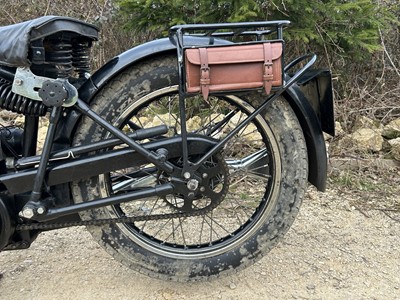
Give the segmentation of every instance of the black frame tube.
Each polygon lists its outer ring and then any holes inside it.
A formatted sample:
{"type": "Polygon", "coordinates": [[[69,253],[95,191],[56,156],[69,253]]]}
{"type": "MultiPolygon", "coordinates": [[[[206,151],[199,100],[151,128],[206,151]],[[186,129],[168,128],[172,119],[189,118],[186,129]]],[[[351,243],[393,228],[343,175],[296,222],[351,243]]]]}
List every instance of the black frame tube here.
{"type": "Polygon", "coordinates": [[[172,173],[174,169],[173,165],[156,154],[148,151],[142,146],[128,137],[127,135],[117,128],[113,126],[103,119],[90,108],[85,102],[80,99],[78,99],[75,107],[81,111],[85,115],[107,130],[120,140],[125,143],[134,150],[145,157],[150,161],[148,162],[154,163],[158,167],[164,171],[168,173],[172,173]]]}
{"type": "Polygon", "coordinates": [[[56,127],[62,111],[62,106],[58,107],[53,107],[51,112],[49,125],[46,136],[42,151],[41,157],[35,178],[32,192],[31,193],[30,198],[27,204],[28,206],[30,202],[36,202],[40,200],[42,196],[42,189],[45,176],[50,155],[51,150],[53,143],[56,127]]]}
{"type": "MultiPolygon", "coordinates": [[[[96,151],[114,147],[122,144],[123,143],[120,139],[112,138],[113,139],[108,139],[87,145],[76,146],[52,153],[51,154],[49,160],[50,162],[69,159],[74,158],[79,155],[85,154],[96,151]]],[[[126,135],[133,140],[141,140],[146,139],[165,134],[168,132],[168,127],[164,125],[158,126],[146,129],[140,129],[132,133],[126,135]]],[[[15,161],[15,168],[23,168],[30,167],[34,166],[39,163],[41,155],[36,156],[24,157],[15,161]]]]}
{"type": "Polygon", "coordinates": [[[47,221],[64,216],[74,214],[83,211],[97,208],[112,205],[123,203],[150,197],[155,196],[164,196],[169,194],[173,192],[174,188],[173,184],[167,183],[150,188],[144,189],[137,191],[94,200],[70,205],[65,207],[59,208],[55,208],[49,209],[45,215],[36,216],[33,220],[43,221],[47,221]]]}

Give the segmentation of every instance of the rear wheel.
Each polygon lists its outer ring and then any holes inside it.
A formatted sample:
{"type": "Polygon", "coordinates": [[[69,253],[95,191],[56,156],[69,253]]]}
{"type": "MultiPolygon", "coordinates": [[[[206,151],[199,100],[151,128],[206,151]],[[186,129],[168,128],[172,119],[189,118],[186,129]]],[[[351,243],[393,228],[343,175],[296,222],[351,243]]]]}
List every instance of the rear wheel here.
{"type": "MultiPolygon", "coordinates": [[[[93,226],[88,228],[96,240],[119,261],[150,276],[181,281],[196,280],[227,274],[251,264],[272,248],[288,229],[297,214],[306,185],[308,164],[304,138],[295,115],[286,102],[281,98],[232,138],[222,151],[204,162],[195,175],[199,180],[178,179],[183,162],[180,155],[168,158],[177,168],[176,174],[168,176],[151,164],[130,167],[72,184],[74,200],[80,202],[155,186],[157,184],[172,181],[175,187],[174,193],[163,197],[154,197],[90,211],[80,214],[85,220],[125,216],[160,216],[150,220],[101,226],[93,226]]],[[[108,121],[126,132],[163,124],[169,127],[168,136],[180,135],[180,123],[178,115],[178,95],[176,62],[171,56],[145,62],[126,71],[110,82],[94,100],[92,108],[108,121]]],[[[197,96],[186,99],[187,128],[192,135],[220,139],[225,136],[254,110],[253,106],[237,96],[211,96],[208,103],[197,96]]],[[[87,144],[109,136],[89,119],[83,119],[77,131],[74,144],[87,144]]],[[[189,152],[189,160],[196,161],[202,154],[189,152]]]]}

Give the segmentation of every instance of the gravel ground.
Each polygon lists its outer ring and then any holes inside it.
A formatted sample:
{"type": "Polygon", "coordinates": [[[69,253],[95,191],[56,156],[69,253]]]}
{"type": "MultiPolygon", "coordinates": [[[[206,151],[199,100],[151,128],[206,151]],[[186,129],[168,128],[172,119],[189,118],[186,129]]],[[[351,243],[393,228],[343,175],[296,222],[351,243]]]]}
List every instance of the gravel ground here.
{"type": "MultiPolygon", "coordinates": [[[[145,277],[117,263],[91,239],[90,235],[81,227],[65,229],[41,234],[35,243],[27,250],[0,253],[0,299],[200,299],[396,299],[400,299],[400,247],[399,243],[400,221],[400,211],[362,210],[352,204],[365,200],[367,193],[343,193],[339,188],[331,188],[325,193],[319,193],[310,188],[299,215],[283,242],[255,265],[235,275],[209,282],[181,284],[161,281],[145,277]]],[[[399,202],[398,198],[384,200],[399,202]]]]}

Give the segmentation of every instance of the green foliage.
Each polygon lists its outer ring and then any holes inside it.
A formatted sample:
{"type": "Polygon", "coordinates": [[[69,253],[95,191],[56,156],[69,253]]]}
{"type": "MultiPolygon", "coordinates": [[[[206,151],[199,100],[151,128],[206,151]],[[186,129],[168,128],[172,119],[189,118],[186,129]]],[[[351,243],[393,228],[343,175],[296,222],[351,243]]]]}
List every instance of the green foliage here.
{"type": "Polygon", "coordinates": [[[291,21],[293,25],[287,31],[286,38],[290,40],[318,46],[325,51],[331,50],[353,58],[365,58],[368,54],[380,49],[379,30],[388,27],[389,22],[396,22],[396,17],[389,9],[399,4],[394,3],[386,5],[379,5],[373,0],[278,0],[271,1],[259,0],[118,0],[122,14],[129,17],[128,28],[138,33],[146,32],[151,34],[151,37],[165,35],[169,27],[176,24],[189,23],[203,23],[236,22],[260,20],[287,19],[291,21]]]}

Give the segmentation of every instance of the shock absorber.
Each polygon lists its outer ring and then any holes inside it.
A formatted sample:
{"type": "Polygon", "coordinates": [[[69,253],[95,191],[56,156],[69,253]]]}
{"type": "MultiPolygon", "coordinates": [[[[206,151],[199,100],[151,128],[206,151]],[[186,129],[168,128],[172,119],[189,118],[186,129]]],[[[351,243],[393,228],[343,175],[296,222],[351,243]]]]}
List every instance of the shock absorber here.
{"type": "Polygon", "coordinates": [[[46,114],[48,108],[41,102],[30,99],[16,94],[12,92],[12,84],[8,81],[0,77],[0,108],[1,108],[17,113],[33,116],[42,116],[46,114]]]}

